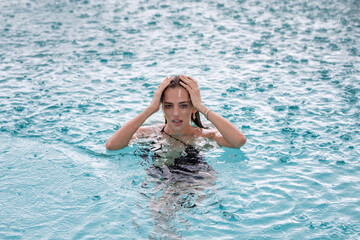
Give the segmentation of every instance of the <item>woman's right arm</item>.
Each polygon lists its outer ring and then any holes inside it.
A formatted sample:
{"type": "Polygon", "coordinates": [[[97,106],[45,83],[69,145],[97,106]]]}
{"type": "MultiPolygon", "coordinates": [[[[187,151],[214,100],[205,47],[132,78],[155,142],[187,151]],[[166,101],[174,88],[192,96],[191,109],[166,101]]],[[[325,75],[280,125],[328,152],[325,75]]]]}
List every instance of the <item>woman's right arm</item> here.
{"type": "Polygon", "coordinates": [[[139,137],[143,136],[147,134],[146,128],[140,128],[141,126],[149,117],[160,109],[160,99],[163,91],[169,84],[172,79],[171,77],[168,77],[160,84],[158,88],[155,92],[151,104],[144,111],[134,118],[118,129],[110,139],[106,142],[106,146],[107,150],[112,150],[110,151],[121,149],[127,146],[130,141],[136,132],[135,137],[139,137]]]}
{"type": "MultiPolygon", "coordinates": [[[[139,129],[144,122],[149,117],[154,113],[152,109],[146,108],[144,111],[134,118],[118,129],[112,137],[106,142],[106,146],[107,150],[117,150],[126,147],[133,136],[139,129]]],[[[138,135],[142,135],[142,133],[138,131],[138,135]]]]}

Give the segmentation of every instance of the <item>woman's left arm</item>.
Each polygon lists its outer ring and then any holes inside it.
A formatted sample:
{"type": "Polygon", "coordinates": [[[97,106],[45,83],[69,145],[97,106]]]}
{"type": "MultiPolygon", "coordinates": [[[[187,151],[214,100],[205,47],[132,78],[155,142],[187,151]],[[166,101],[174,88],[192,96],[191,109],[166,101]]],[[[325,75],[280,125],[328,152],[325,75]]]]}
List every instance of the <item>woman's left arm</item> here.
{"type": "Polygon", "coordinates": [[[207,119],[217,128],[218,132],[217,131],[213,131],[209,133],[210,135],[209,137],[213,139],[219,144],[226,147],[235,148],[239,148],[243,146],[246,142],[246,136],[237,128],[230,122],[226,119],[216,113],[212,111],[208,111],[208,107],[204,106],[203,105],[202,110],[198,109],[204,116],[207,111],[207,119]]]}
{"type": "Polygon", "coordinates": [[[211,132],[209,137],[215,140],[219,144],[226,147],[235,148],[239,148],[246,143],[246,138],[244,134],[230,122],[226,119],[221,116],[210,110],[202,103],[201,98],[200,91],[196,81],[190,77],[182,76],[179,78],[181,79],[180,84],[189,91],[192,103],[195,108],[205,116],[206,116],[209,121],[215,126],[219,133],[215,132],[211,132]]]}

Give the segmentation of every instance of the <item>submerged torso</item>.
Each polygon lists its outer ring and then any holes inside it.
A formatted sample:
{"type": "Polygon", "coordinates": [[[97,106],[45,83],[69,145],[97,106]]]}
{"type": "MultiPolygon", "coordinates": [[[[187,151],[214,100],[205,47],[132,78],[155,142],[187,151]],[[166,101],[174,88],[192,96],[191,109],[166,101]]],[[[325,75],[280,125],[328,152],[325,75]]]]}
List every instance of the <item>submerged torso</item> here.
{"type": "Polygon", "coordinates": [[[212,167],[206,163],[203,156],[200,151],[196,146],[196,142],[201,140],[195,137],[191,137],[180,139],[178,139],[164,132],[164,125],[153,126],[154,137],[150,144],[148,153],[143,155],[144,157],[149,158],[149,156],[151,161],[150,168],[148,170],[149,175],[155,176],[167,179],[181,179],[185,178],[189,181],[189,178],[195,179],[204,178],[204,174],[207,175],[213,171],[212,167]]]}

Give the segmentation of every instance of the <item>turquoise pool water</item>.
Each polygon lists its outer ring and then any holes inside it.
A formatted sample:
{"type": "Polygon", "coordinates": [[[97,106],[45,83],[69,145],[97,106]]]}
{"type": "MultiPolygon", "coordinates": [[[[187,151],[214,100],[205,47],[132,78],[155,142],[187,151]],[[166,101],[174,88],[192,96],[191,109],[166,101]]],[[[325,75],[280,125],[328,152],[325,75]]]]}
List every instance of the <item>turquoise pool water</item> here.
{"type": "MultiPolygon", "coordinates": [[[[359,157],[360,105],[359,100],[360,84],[360,0],[314,1],[246,1],[202,1],[198,0],[176,1],[147,0],[142,1],[42,0],[0,1],[0,239],[356,239],[360,238],[360,170],[359,157]],[[147,106],[157,85],[168,75],[189,74],[199,82],[203,100],[207,106],[230,120],[246,134],[249,142],[240,150],[214,147],[204,152],[206,161],[216,170],[207,179],[176,185],[156,182],[145,173],[148,163],[138,155],[139,146],[135,145],[116,152],[106,152],[104,144],[115,130],[147,106]]],[[[163,122],[160,112],[150,118],[146,124],[163,122]]]]}

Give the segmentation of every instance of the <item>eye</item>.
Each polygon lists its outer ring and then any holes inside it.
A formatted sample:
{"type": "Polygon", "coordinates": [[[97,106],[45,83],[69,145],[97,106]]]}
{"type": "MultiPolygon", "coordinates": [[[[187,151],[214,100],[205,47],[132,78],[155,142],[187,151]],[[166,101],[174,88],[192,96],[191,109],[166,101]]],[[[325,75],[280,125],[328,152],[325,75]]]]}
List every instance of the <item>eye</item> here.
{"type": "Polygon", "coordinates": [[[183,109],[185,109],[189,106],[186,104],[182,104],[179,106],[183,109]]]}
{"type": "Polygon", "coordinates": [[[166,109],[170,109],[172,106],[173,105],[167,104],[165,106],[166,109]]]}

